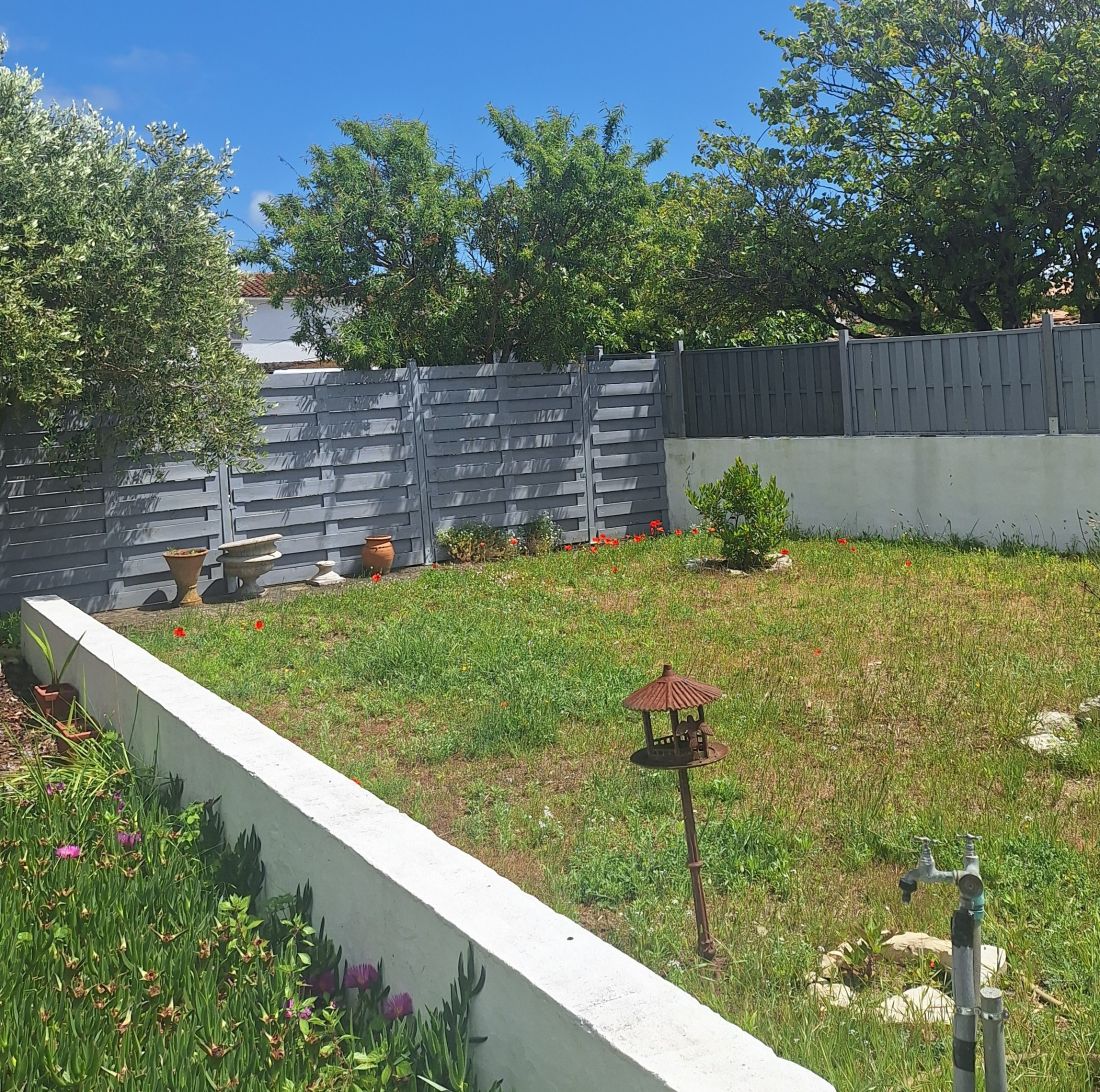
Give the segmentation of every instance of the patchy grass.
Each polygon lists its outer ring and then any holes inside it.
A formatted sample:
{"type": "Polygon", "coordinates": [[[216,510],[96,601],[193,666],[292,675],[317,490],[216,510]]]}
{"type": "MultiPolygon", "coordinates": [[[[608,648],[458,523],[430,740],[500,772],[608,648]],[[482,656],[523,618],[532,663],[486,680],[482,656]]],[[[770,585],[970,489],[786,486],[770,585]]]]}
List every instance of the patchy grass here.
{"type": "Polygon", "coordinates": [[[352,584],[339,591],[238,608],[156,615],[126,630],[137,641],[670,978],[780,1051],[825,1075],[842,1090],[941,1089],[950,1067],[950,1029],[884,1028],[867,1007],[820,1012],[804,983],[821,949],[890,926],[945,934],[954,899],[947,889],[921,889],[909,908],[897,899],[897,874],[915,861],[914,836],[940,837],[939,863],[958,861],[957,833],[979,833],[990,898],[985,939],[1007,947],[1010,1072],[1014,1089],[1077,1090],[1100,1083],[1100,849],[1100,740],[1088,741],[1071,760],[1040,760],[1014,743],[1031,715],[1042,708],[1071,709],[1100,689],[1096,603],[1080,591],[1091,563],[1022,548],[994,551],[912,542],[794,540],[794,572],[741,579],[685,571],[684,558],[709,549],[704,535],[426,573],[414,581],[352,584]],[[674,779],[629,766],[642,731],[620,701],[667,662],[726,691],[709,716],[718,737],[732,746],[728,760],[693,774],[712,924],[725,960],[718,969],[697,961],[674,779]],[[1037,1004],[1032,983],[1059,997],[1065,1008],[1037,1004]]]}

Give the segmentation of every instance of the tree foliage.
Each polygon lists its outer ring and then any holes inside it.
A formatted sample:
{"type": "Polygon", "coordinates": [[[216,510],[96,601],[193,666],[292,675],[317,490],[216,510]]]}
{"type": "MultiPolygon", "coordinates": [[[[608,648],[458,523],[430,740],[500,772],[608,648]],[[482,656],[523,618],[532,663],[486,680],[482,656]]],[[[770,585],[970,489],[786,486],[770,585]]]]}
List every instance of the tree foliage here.
{"type": "Polygon", "coordinates": [[[40,84],[27,70],[0,65],[0,418],[17,408],[28,412],[46,428],[53,458],[79,467],[101,452],[157,458],[180,451],[190,452],[204,465],[247,458],[255,445],[260,371],[232,347],[229,335],[239,316],[238,282],[228,234],[221,230],[217,210],[229,171],[229,151],[216,157],[166,125],[152,125],[144,137],[113,125],[90,109],[45,107],[35,98],[40,84]]]}
{"type": "Polygon", "coordinates": [[[803,310],[834,326],[866,322],[901,334],[1018,326],[1051,294],[1061,294],[1088,322],[1100,318],[1100,5],[1091,0],[892,0],[812,0],[794,9],[805,28],[792,36],[765,35],[782,49],[785,66],[778,86],[764,92],[754,110],[766,127],[766,140],[756,142],[722,125],[703,136],[698,163],[713,174],[694,196],[705,214],[692,277],[720,299],[754,302],[758,314],[803,310]]]}
{"type": "Polygon", "coordinates": [[[634,312],[641,275],[636,256],[645,211],[654,199],[645,172],[663,151],[659,141],[638,153],[625,141],[622,109],[609,110],[602,126],[578,127],[574,118],[554,111],[532,123],[490,105],[487,117],[515,166],[516,175],[496,182],[486,170],[463,172],[451,156],[442,156],[423,123],[403,120],[345,121],[338,126],[346,140],[330,149],[314,147],[297,190],[262,205],[270,227],[241,257],[272,270],[275,302],[291,296],[299,321],[298,338],[335,360],[351,366],[398,365],[410,358],[429,364],[528,358],[557,363],[579,358],[596,342],[612,349],[633,347],[638,337],[634,312]]]}

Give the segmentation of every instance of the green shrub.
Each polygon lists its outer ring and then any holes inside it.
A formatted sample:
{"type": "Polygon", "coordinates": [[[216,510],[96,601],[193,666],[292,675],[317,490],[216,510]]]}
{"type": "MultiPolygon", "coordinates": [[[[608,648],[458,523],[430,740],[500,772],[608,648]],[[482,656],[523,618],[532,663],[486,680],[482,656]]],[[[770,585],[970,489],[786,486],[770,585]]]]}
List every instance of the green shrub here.
{"type": "Polygon", "coordinates": [[[447,550],[452,559],[459,562],[480,562],[498,560],[514,552],[513,536],[505,529],[496,527],[483,522],[475,522],[454,527],[438,532],[436,538],[439,545],[447,550]]]}
{"type": "Polygon", "coordinates": [[[544,513],[522,527],[520,538],[524,552],[530,556],[544,556],[550,553],[559,540],[560,532],[555,522],[549,515],[544,513]]]}
{"type": "Polygon", "coordinates": [[[703,484],[698,491],[686,490],[687,497],[721,541],[723,558],[730,566],[741,569],[762,568],[778,548],[787,521],[789,497],[777,486],[774,475],[767,483],[763,482],[756,464],[746,464],[739,457],[717,482],[703,484]]]}

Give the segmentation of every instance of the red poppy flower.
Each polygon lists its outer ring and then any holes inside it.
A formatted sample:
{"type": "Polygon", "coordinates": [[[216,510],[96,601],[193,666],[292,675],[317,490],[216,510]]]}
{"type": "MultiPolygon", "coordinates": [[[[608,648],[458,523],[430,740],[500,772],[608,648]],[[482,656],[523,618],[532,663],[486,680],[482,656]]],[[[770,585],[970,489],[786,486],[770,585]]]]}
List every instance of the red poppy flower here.
{"type": "Polygon", "coordinates": [[[849,541],[845,538],[839,538],[836,540],[838,545],[847,545],[849,541]]]}
{"type": "Polygon", "coordinates": [[[821,648],[815,648],[813,651],[813,656],[817,657],[821,656],[822,652],[821,648]]]}
{"type": "Polygon", "coordinates": [[[257,619],[254,624],[254,629],[261,632],[264,628],[265,622],[261,619],[257,619]]]}
{"type": "Polygon", "coordinates": [[[780,551],[780,556],[789,556],[789,549],[783,547],[780,551]]]}
{"type": "Polygon", "coordinates": [[[186,632],[183,627],[178,626],[173,629],[173,636],[177,638],[183,638],[186,636],[186,632]]]}
{"type": "Polygon", "coordinates": [[[611,571],[614,574],[618,572],[618,566],[612,566],[611,571]]]}
{"type": "Polygon", "coordinates": [[[573,550],[573,546],[570,544],[566,544],[563,548],[565,552],[570,552],[573,550]]]}
{"type": "Polygon", "coordinates": [[[683,533],[682,529],[677,528],[674,532],[675,536],[680,537],[684,534],[683,533]]]}
{"type": "Polygon", "coordinates": [[[851,553],[853,553],[853,554],[857,552],[857,549],[854,545],[849,547],[851,553]]]}
{"type": "Polygon", "coordinates": [[[377,573],[372,574],[371,579],[372,582],[376,583],[380,582],[381,578],[381,574],[376,572],[377,573]]]}
{"type": "Polygon", "coordinates": [[[693,527],[692,530],[692,534],[697,536],[700,532],[698,527],[693,527]]]}
{"type": "Polygon", "coordinates": [[[359,779],[355,777],[351,777],[351,780],[356,784],[361,787],[362,787],[362,783],[359,779]]]}
{"type": "Polygon", "coordinates": [[[594,545],[590,547],[590,552],[594,554],[598,553],[598,546],[594,545]]]}
{"type": "Polygon", "coordinates": [[[717,531],[716,527],[712,526],[708,528],[709,533],[713,534],[717,532],[717,531]]]}
{"type": "Polygon", "coordinates": [[[909,558],[904,561],[904,565],[907,569],[908,568],[912,567],[912,562],[909,558]]]}
{"type": "Polygon", "coordinates": [[[509,538],[509,544],[514,547],[518,545],[519,540],[515,537],[509,538]]]}

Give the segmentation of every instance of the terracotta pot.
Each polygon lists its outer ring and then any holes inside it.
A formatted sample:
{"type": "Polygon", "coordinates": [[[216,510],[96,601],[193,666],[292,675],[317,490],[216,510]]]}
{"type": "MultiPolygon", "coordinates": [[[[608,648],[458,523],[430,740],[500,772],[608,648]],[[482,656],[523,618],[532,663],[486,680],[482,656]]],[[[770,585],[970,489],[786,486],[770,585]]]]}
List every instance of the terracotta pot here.
{"type": "Polygon", "coordinates": [[[74,744],[79,744],[96,737],[98,733],[95,729],[85,727],[83,721],[56,721],[55,726],[58,733],[55,738],[55,745],[56,753],[60,756],[66,756],[71,753],[74,744]]]}
{"type": "Polygon", "coordinates": [[[362,550],[362,559],[364,571],[369,575],[377,573],[384,576],[391,571],[394,560],[394,549],[391,535],[372,535],[366,537],[362,550]]]}
{"type": "Polygon", "coordinates": [[[169,550],[162,554],[167,563],[177,587],[177,596],[175,602],[176,606],[188,606],[201,605],[203,601],[197,590],[197,581],[208,551],[204,548],[183,550],[169,550]]]}
{"type": "Polygon", "coordinates": [[[66,721],[70,718],[73,707],[79,696],[79,690],[69,683],[61,683],[55,686],[51,684],[37,685],[33,688],[35,702],[44,718],[51,721],[66,721]]]}

